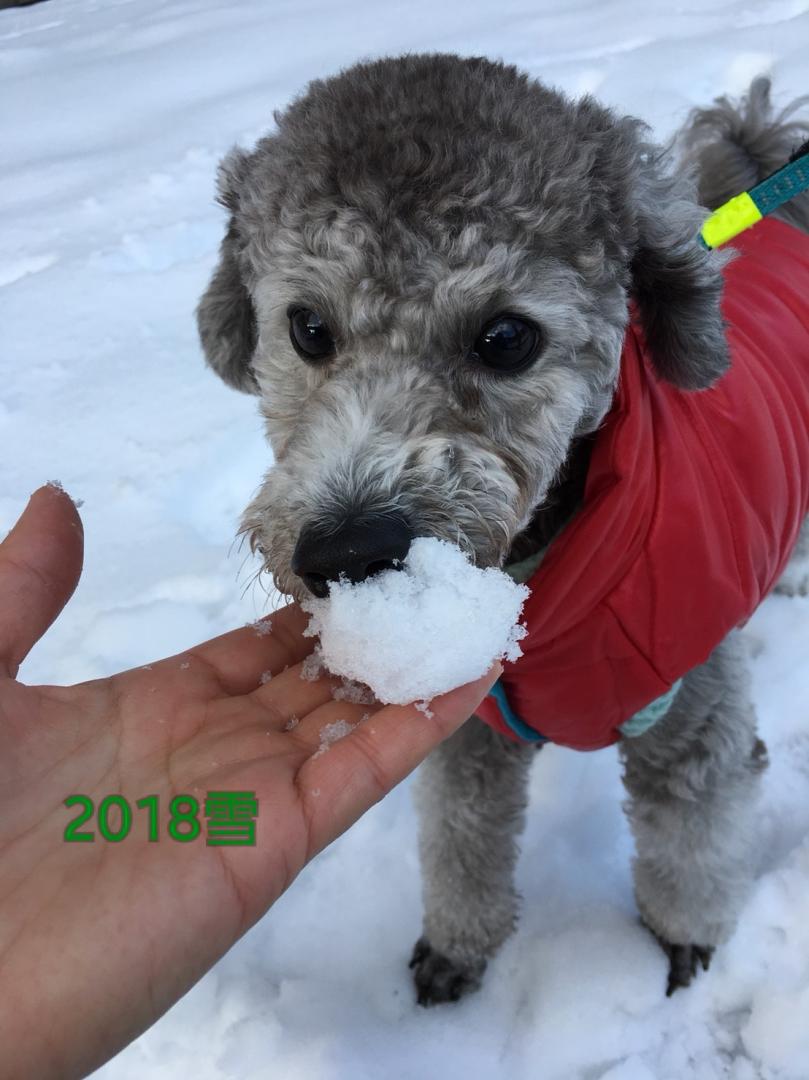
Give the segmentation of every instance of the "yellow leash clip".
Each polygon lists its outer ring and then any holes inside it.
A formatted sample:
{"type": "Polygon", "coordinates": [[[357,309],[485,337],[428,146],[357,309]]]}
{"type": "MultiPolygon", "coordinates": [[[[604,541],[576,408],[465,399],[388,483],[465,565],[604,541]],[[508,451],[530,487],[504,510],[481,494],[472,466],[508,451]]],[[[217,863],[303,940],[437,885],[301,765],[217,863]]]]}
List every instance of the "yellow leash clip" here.
{"type": "Polygon", "coordinates": [[[809,140],[795,151],[786,164],[751,189],[736,196],[721,206],[708,217],[699,233],[699,240],[704,247],[712,249],[725,243],[789,200],[809,190],[809,140]]]}
{"type": "Polygon", "coordinates": [[[727,242],[760,220],[763,215],[748,191],[744,192],[733,198],[713,212],[703,225],[699,234],[705,247],[714,248],[727,242]]]}

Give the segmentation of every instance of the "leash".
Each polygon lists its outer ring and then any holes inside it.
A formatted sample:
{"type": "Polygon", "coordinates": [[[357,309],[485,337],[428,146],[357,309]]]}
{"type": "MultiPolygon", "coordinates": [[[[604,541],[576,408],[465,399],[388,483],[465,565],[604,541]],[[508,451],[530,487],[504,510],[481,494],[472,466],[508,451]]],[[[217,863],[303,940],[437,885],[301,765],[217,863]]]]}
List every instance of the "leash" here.
{"type": "Polygon", "coordinates": [[[704,248],[712,249],[725,243],[739,234],[788,201],[809,189],[809,139],[791,155],[787,163],[751,189],[736,196],[718,208],[704,223],[698,239],[704,248]]]}

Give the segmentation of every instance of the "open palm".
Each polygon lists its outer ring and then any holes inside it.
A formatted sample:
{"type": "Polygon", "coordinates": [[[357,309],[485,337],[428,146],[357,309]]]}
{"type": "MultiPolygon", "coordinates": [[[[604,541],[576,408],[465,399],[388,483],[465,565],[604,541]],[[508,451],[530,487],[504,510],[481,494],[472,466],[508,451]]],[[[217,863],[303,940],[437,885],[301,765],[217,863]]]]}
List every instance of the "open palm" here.
{"type": "MultiPolygon", "coordinates": [[[[434,701],[430,717],[412,707],[373,707],[332,700],[332,678],[302,679],[301,663],[314,644],[302,634],[308,618],[293,604],[272,615],[263,626],[242,628],[170,658],[107,678],[68,687],[22,685],[15,678],[19,663],[61,610],[79,579],[82,556],[82,527],[72,501],[56,488],[42,488],[0,548],[0,1047],[12,1048],[11,1075],[74,1075],[100,1064],[175,1002],[267,909],[314,856],[397,783],[472,712],[496,673],[434,701]],[[210,846],[205,837],[205,799],[209,792],[251,792],[257,801],[254,845],[210,846]],[[96,810],[107,795],[122,795],[132,809],[131,829],[118,843],[103,839],[95,814],[78,831],[93,834],[93,841],[65,843],[64,828],[80,811],[63,803],[73,793],[90,797],[96,810]],[[181,794],[197,799],[202,828],[194,840],[177,840],[168,833],[171,800],[181,794]],[[146,796],[157,796],[157,816],[135,805],[146,796]],[[349,729],[354,728],[331,746],[325,735],[349,729]],[[157,825],[157,839],[149,839],[149,824],[157,825]]],[[[111,829],[118,830],[118,807],[108,816],[111,829]]]]}

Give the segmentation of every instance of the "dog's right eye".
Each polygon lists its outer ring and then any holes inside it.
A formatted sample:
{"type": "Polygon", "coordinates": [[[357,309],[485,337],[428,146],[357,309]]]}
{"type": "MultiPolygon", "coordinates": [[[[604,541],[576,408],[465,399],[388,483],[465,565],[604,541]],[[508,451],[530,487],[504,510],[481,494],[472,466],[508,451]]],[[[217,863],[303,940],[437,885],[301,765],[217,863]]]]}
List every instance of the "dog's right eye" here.
{"type": "Polygon", "coordinates": [[[325,359],[333,355],[335,351],[335,342],[327,326],[317,314],[310,309],[292,306],[286,311],[290,322],[290,340],[299,355],[306,360],[317,361],[325,359]]]}
{"type": "Polygon", "coordinates": [[[543,344],[542,333],[537,325],[525,318],[508,314],[503,314],[491,320],[485,325],[475,341],[469,356],[490,369],[504,373],[514,374],[523,371],[538,357],[543,344]]]}

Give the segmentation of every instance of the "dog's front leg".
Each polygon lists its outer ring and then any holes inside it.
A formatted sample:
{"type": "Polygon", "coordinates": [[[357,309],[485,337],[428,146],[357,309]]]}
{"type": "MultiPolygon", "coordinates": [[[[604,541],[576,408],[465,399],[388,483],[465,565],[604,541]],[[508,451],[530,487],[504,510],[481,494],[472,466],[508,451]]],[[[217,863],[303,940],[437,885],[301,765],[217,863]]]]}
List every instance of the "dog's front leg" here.
{"type": "Polygon", "coordinates": [[[474,716],[458,732],[437,749],[423,765],[416,788],[420,827],[420,848],[425,913],[423,935],[417,943],[411,961],[420,1005],[456,1000],[478,986],[487,963],[514,928],[517,912],[517,896],[512,878],[517,855],[517,837],[523,825],[527,794],[528,770],[535,748],[516,744],[493,731],[474,716]]]}
{"type": "Polygon", "coordinates": [[[705,664],[689,673],[667,716],[642,737],[623,739],[621,750],[625,765],[624,781],[631,798],[627,807],[637,846],[634,870],[636,899],[643,920],[659,940],[671,961],[667,993],[689,984],[700,963],[706,969],[715,947],[731,934],[751,881],[755,810],[761,772],[766,765],[766,748],[756,735],[754,712],[750,703],[743,643],[734,633],[719,646],[705,664]]]}

